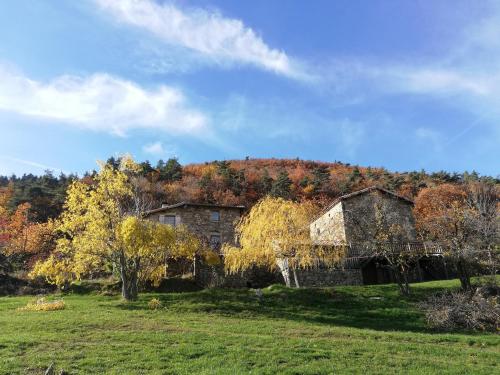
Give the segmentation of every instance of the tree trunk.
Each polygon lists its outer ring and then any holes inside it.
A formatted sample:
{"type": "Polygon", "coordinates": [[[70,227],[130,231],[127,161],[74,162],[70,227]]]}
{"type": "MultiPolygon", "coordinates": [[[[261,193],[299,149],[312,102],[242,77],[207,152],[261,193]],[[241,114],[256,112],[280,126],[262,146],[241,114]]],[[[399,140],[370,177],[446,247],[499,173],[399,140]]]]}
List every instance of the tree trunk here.
{"type": "Polygon", "coordinates": [[[293,272],[294,280],[296,288],[300,288],[300,287],[297,274],[295,268],[292,269],[293,272]]]}
{"type": "Polygon", "coordinates": [[[404,269],[401,269],[400,267],[396,267],[392,270],[394,271],[393,273],[399,288],[400,294],[405,296],[409,296],[410,292],[410,288],[409,286],[407,274],[404,269]]]}
{"type": "Polygon", "coordinates": [[[131,270],[126,269],[128,268],[124,257],[120,258],[120,274],[122,282],[122,296],[125,300],[129,301],[136,300],[138,295],[138,263],[133,266],[131,270]]]}
{"type": "Polygon", "coordinates": [[[461,284],[461,286],[462,290],[466,291],[471,289],[470,275],[469,274],[467,265],[463,259],[459,259],[457,265],[458,274],[461,284]]]}
{"type": "Polygon", "coordinates": [[[125,300],[129,301],[136,300],[137,298],[138,293],[137,280],[137,276],[132,273],[131,275],[127,275],[126,273],[122,273],[121,277],[122,281],[122,296],[125,300]]]}
{"type": "Polygon", "coordinates": [[[402,270],[403,282],[402,284],[403,286],[402,294],[406,296],[409,296],[410,294],[410,289],[408,279],[408,273],[406,270],[402,270]]]}
{"type": "Polygon", "coordinates": [[[277,260],[277,264],[281,272],[287,287],[291,287],[290,272],[290,270],[288,264],[288,259],[286,258],[278,258],[277,260]]]}

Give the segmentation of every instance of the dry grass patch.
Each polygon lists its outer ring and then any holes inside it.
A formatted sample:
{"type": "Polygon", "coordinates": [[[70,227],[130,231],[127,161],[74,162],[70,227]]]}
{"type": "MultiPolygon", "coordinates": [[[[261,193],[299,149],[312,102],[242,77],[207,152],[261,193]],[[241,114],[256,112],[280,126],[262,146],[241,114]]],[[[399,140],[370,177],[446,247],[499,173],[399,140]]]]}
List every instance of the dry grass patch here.
{"type": "Polygon", "coordinates": [[[16,309],[19,311],[49,311],[62,310],[66,308],[65,302],[61,299],[51,301],[45,300],[47,298],[43,297],[29,302],[26,306],[16,309]]]}

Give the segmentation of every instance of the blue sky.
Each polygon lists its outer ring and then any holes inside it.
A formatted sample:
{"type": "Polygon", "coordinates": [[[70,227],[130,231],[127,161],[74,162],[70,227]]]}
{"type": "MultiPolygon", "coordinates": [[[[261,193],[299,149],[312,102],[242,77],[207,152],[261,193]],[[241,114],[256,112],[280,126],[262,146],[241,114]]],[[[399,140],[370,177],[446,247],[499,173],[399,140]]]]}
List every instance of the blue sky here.
{"type": "Polygon", "coordinates": [[[79,173],[94,168],[96,160],[130,152],[138,160],[178,157],[182,163],[250,157],[278,157],[347,162],[367,166],[384,166],[391,170],[476,170],[483,174],[499,175],[500,171],[500,2],[456,1],[261,1],[59,0],[5,0],[0,3],[0,174],[42,173],[45,168],[79,173]]]}

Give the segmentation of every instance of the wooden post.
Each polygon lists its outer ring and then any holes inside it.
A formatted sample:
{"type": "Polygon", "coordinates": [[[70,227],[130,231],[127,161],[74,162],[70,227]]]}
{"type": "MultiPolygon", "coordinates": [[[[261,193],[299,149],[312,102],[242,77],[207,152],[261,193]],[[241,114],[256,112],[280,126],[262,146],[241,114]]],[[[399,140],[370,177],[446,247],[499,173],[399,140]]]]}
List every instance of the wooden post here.
{"type": "Polygon", "coordinates": [[[420,259],[417,259],[417,264],[416,262],[418,277],[419,277],[419,281],[422,282],[423,280],[422,271],[420,265],[420,259]]]}
{"type": "Polygon", "coordinates": [[[445,277],[448,281],[449,277],[447,267],[446,261],[444,255],[443,258],[443,262],[445,274],[445,277]]]}

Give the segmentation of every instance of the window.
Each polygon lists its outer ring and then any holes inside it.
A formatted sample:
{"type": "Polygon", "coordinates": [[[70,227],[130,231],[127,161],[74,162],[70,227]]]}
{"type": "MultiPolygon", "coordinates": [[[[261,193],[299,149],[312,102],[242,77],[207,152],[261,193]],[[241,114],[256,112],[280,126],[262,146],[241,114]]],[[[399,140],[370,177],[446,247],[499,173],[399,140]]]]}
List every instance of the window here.
{"type": "Polygon", "coordinates": [[[159,221],[164,224],[170,225],[172,226],[176,226],[176,216],[174,215],[160,215],[159,221]]]}
{"type": "Polygon", "coordinates": [[[221,238],[219,234],[212,234],[209,241],[210,243],[210,247],[215,250],[217,250],[220,248],[221,242],[221,238]]]}
{"type": "Polygon", "coordinates": [[[210,220],[213,222],[219,222],[220,220],[220,215],[219,211],[211,211],[210,216],[210,220]]]}

